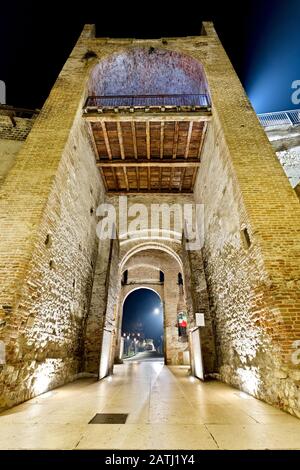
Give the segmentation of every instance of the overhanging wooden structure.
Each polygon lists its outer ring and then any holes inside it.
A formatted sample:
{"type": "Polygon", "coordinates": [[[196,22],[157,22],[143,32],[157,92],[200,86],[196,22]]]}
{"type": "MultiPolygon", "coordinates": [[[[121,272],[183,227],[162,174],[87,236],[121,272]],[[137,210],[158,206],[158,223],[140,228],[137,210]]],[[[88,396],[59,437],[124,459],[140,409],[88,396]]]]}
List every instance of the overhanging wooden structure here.
{"type": "Polygon", "coordinates": [[[89,98],[84,109],[83,117],[89,123],[96,155],[96,161],[108,192],[192,192],[197,174],[208,121],[212,118],[208,101],[204,101],[203,95],[192,95],[191,104],[187,104],[189,95],[172,96],[173,101],[169,105],[166,97],[132,97],[129,103],[129,97],[99,97],[98,102],[96,97],[89,98]],[[161,99],[161,105],[158,104],[161,99]]]}

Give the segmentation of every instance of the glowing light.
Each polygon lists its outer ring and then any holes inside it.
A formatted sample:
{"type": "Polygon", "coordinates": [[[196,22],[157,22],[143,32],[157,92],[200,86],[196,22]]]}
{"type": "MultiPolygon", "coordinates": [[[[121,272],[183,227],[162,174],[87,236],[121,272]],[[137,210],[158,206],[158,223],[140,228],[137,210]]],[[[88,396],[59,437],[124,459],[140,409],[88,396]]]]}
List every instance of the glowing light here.
{"type": "MultiPolygon", "coordinates": [[[[192,351],[194,366],[194,373],[195,377],[196,377],[203,380],[204,378],[204,373],[203,366],[201,349],[200,338],[199,330],[198,329],[191,332],[190,335],[191,351],[192,351]]],[[[188,351],[185,351],[184,354],[187,353],[188,358],[183,358],[185,359],[184,364],[189,364],[190,360],[190,356],[188,351]]]]}
{"type": "Polygon", "coordinates": [[[244,369],[240,368],[237,369],[237,373],[240,379],[242,387],[246,393],[248,393],[251,395],[256,395],[258,390],[258,386],[260,381],[258,376],[258,372],[256,367],[248,367],[244,369]]]}
{"type": "Polygon", "coordinates": [[[34,387],[34,391],[36,395],[39,395],[43,393],[48,391],[52,375],[54,374],[55,368],[55,362],[53,361],[49,361],[40,365],[37,370],[33,387],[34,387]]]}
{"type": "Polygon", "coordinates": [[[157,315],[160,313],[160,309],[159,308],[155,308],[153,312],[156,316],[157,315]]]}
{"type": "Polygon", "coordinates": [[[35,393],[39,395],[47,391],[49,383],[49,377],[48,377],[45,375],[42,374],[37,377],[37,378],[34,385],[35,393]]]}
{"type": "Polygon", "coordinates": [[[110,363],[110,355],[111,347],[112,335],[110,331],[104,330],[102,342],[102,352],[100,362],[99,374],[99,378],[101,379],[108,375],[109,371],[110,363]]]}

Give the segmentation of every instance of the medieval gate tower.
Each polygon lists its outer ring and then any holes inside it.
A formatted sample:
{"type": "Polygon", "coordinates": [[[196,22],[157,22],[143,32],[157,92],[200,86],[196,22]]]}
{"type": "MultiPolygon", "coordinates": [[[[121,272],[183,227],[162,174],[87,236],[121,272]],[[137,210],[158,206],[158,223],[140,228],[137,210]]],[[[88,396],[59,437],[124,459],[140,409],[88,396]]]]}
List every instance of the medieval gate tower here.
{"type": "Polygon", "coordinates": [[[0,339],[5,350],[5,361],[0,367],[0,409],[6,408],[88,373],[101,378],[110,373],[119,355],[122,303],[132,287],[120,283],[125,269],[135,289],[145,281],[157,291],[164,303],[165,345],[165,364],[182,364],[189,355],[193,371],[196,362],[191,344],[179,341],[176,327],[177,283],[178,273],[183,274],[189,329],[195,328],[195,312],[204,312],[205,324],[200,330],[204,377],[213,376],[300,417],[300,368],[297,353],[300,337],[300,209],[299,202],[251,106],[211,23],[204,23],[201,36],[150,40],[97,38],[92,25],[86,25],[76,45],[62,70],[17,157],[1,186],[0,293],[0,339]],[[96,231],[98,220],[97,208],[104,202],[118,208],[119,196],[127,197],[126,204],[202,204],[204,208],[204,245],[196,250],[187,251],[184,236],[175,237],[171,228],[160,237],[146,231],[138,239],[118,232],[115,239],[99,240],[96,231]],[[164,271],[164,284],[157,287],[158,271],[164,271]]]}

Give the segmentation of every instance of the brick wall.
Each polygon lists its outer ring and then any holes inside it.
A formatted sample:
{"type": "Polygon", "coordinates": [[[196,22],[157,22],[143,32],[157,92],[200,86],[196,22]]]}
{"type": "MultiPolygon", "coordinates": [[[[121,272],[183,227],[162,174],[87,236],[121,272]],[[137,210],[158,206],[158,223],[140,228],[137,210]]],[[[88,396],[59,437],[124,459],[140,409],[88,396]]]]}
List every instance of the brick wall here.
{"type": "Polygon", "coordinates": [[[23,141],[17,141],[5,139],[1,139],[0,142],[0,185],[2,184],[6,176],[10,170],[13,166],[17,155],[23,144],[23,141]]]}
{"type": "MultiPolygon", "coordinates": [[[[130,47],[157,47],[189,55],[202,62],[211,92],[213,117],[204,148],[195,193],[196,201],[205,204],[206,229],[203,257],[212,318],[216,327],[216,342],[219,370],[222,379],[277,406],[300,416],[299,389],[299,366],[291,361],[292,343],[300,338],[300,298],[299,281],[300,233],[299,229],[300,211],[299,200],[291,187],[271,146],[211,25],[205,24],[207,35],[197,37],[148,40],[92,38],[92,28],[86,27],[77,45],[66,64],[1,189],[3,203],[0,209],[1,227],[0,253],[1,307],[0,337],[7,344],[8,362],[1,372],[1,406],[8,406],[72,378],[83,367],[83,332],[88,327],[87,315],[97,248],[93,207],[103,198],[103,192],[81,116],[89,75],[94,65],[103,58],[130,47]],[[95,57],[89,60],[84,54],[89,50],[95,52],[95,57]]],[[[117,299],[117,289],[108,294],[107,320],[111,319],[117,299]]],[[[191,264],[195,278],[199,278],[199,261],[194,260],[191,264]]],[[[111,270],[111,287],[115,279],[117,262],[116,257],[111,270]]],[[[172,324],[173,318],[170,313],[169,336],[171,340],[176,329],[172,324]]],[[[177,286],[170,281],[167,294],[171,297],[177,286]]],[[[120,259],[131,246],[120,245],[120,259]]],[[[173,251],[180,253],[181,245],[173,251]]]]}
{"type": "Polygon", "coordinates": [[[82,370],[84,324],[89,306],[97,244],[95,208],[104,193],[84,123],[81,119],[81,109],[84,98],[84,80],[80,83],[74,72],[74,65],[84,70],[84,63],[72,59],[60,76],[24,145],[19,153],[14,166],[7,176],[1,188],[2,204],[1,209],[0,274],[1,279],[0,310],[1,325],[0,336],[6,346],[6,363],[0,372],[0,408],[10,406],[71,380],[82,370]]]}
{"type": "Polygon", "coordinates": [[[197,200],[205,203],[205,234],[204,259],[212,312],[216,326],[216,341],[220,374],[222,379],[260,398],[300,416],[299,401],[299,365],[292,363],[293,342],[300,337],[298,318],[300,305],[299,300],[299,229],[298,225],[299,203],[267,138],[257,119],[227,58],[221,48],[216,47],[209,59],[206,70],[211,88],[213,105],[213,118],[204,147],[195,194],[197,200]],[[244,230],[246,228],[250,241],[248,246],[244,230]]]}
{"type": "Polygon", "coordinates": [[[196,326],[195,317],[196,312],[204,314],[205,326],[200,328],[200,335],[204,375],[212,374],[216,371],[215,333],[214,319],[211,313],[210,309],[208,291],[202,254],[202,250],[185,250],[185,243],[183,243],[182,250],[182,254],[185,278],[186,297],[191,301],[189,306],[190,326],[192,327],[196,326]]]}
{"type": "Polygon", "coordinates": [[[15,126],[7,115],[2,114],[0,109],[0,185],[2,184],[6,176],[14,164],[16,157],[32,127],[36,118],[29,119],[25,118],[14,117],[15,126]]]}
{"type": "Polygon", "coordinates": [[[14,117],[15,126],[9,117],[5,115],[1,114],[1,109],[0,111],[0,139],[6,139],[11,140],[24,141],[30,132],[35,121],[35,117],[31,118],[26,118],[14,117]]]}

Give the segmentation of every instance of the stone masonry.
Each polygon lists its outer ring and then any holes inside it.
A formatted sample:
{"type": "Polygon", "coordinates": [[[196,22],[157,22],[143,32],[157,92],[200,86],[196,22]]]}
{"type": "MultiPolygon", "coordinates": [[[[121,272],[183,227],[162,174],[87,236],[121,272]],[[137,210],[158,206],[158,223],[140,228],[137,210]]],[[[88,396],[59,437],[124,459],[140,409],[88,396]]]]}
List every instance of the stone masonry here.
{"type": "Polygon", "coordinates": [[[7,115],[7,110],[0,108],[0,185],[1,185],[14,163],[17,155],[29,133],[31,130],[36,118],[36,113],[31,118],[19,117],[14,117],[13,120],[7,115]]]}
{"type": "MultiPolygon", "coordinates": [[[[1,187],[0,291],[0,339],[6,346],[6,363],[0,366],[0,409],[11,406],[74,379],[82,372],[96,373],[101,360],[103,327],[110,332],[115,343],[120,311],[119,307],[122,268],[145,249],[153,256],[160,249],[178,261],[189,286],[185,291],[191,325],[195,311],[202,309],[206,316],[207,327],[201,340],[208,370],[217,372],[221,379],[257,397],[300,417],[300,361],[295,360],[295,342],[300,340],[300,209],[299,202],[251,106],[211,23],[204,23],[202,36],[151,40],[95,38],[93,26],[87,25],[68,59],[34,125],[1,187]],[[204,243],[201,253],[183,254],[181,243],[174,243],[170,237],[162,243],[148,236],[143,241],[115,242],[108,258],[108,245],[99,246],[96,234],[96,206],[106,198],[86,123],[82,120],[82,109],[86,98],[93,88],[101,61],[134,47],[176,51],[176,58],[188,56],[203,66],[212,102],[212,119],[209,123],[192,200],[205,206],[205,226],[204,243]]],[[[167,317],[166,295],[174,295],[175,284],[171,282],[164,296],[167,317]]],[[[148,205],[153,199],[154,195],[142,194],[138,197],[148,205]]],[[[167,195],[174,200],[184,196],[167,195]]],[[[111,372],[113,354],[108,368],[111,372]]],[[[170,323],[170,338],[174,334],[170,323]]]]}

